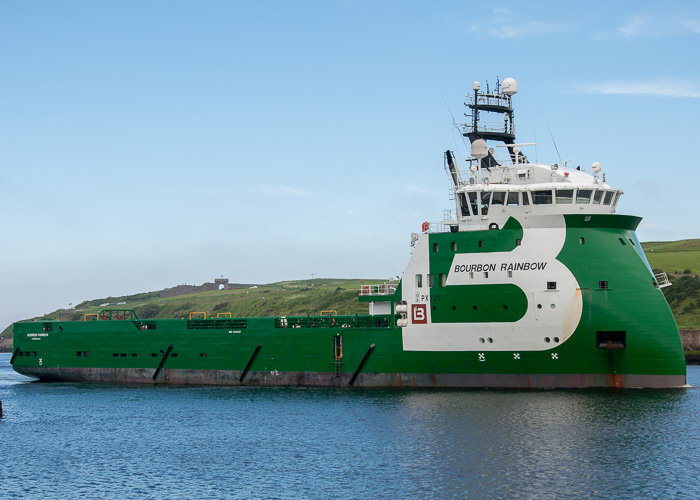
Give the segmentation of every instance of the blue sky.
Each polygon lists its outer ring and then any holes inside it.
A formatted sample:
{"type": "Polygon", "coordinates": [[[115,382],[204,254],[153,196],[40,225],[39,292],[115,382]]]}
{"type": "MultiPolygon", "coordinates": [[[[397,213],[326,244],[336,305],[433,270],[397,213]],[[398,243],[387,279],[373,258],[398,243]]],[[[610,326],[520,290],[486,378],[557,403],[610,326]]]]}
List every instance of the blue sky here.
{"type": "Polygon", "coordinates": [[[617,211],[645,217],[637,232],[642,241],[699,238],[696,147],[700,112],[700,4],[693,2],[520,2],[300,1],[114,2],[0,1],[0,187],[0,326],[88,299],[156,290],[183,283],[198,284],[223,275],[238,283],[321,277],[389,278],[401,274],[410,254],[410,235],[425,221],[441,221],[443,209],[451,209],[442,152],[462,146],[450,114],[462,122],[464,97],[475,80],[493,85],[497,76],[516,78],[520,90],[514,99],[518,141],[539,143],[528,155],[549,163],[559,161],[543,117],[547,119],[562,159],[586,167],[599,160],[610,184],[625,191],[617,211]]]}

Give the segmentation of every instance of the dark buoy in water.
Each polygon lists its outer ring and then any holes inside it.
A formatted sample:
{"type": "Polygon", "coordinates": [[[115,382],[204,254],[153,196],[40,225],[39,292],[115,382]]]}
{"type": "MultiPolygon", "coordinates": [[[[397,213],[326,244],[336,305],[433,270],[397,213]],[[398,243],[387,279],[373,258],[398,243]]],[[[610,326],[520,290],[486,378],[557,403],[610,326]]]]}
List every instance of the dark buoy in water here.
{"type": "Polygon", "coordinates": [[[0,400],[0,417],[1,419],[3,415],[2,408],[2,403],[0,400]]]}

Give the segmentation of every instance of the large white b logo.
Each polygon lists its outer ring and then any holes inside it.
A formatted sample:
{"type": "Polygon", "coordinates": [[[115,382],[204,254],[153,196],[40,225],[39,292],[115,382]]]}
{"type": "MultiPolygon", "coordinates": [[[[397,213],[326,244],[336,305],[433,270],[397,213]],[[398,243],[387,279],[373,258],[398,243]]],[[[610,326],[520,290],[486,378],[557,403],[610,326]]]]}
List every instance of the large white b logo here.
{"type": "Polygon", "coordinates": [[[427,324],[427,304],[412,304],[412,324],[427,324]]]}

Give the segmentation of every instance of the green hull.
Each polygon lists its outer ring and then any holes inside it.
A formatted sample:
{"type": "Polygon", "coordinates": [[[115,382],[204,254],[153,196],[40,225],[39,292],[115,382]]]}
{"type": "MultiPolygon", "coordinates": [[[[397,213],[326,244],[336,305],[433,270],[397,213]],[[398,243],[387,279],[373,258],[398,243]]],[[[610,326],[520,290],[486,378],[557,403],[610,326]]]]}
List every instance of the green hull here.
{"type": "Polygon", "coordinates": [[[364,295],[360,298],[386,314],[362,316],[213,319],[209,320],[123,320],[75,322],[32,322],[14,323],[13,369],[41,379],[117,383],[232,385],[288,385],[394,387],[682,387],[686,382],[686,367],[679,333],[669,307],[647,263],[634,231],[640,218],[616,215],[566,215],[560,246],[551,258],[542,257],[550,250],[546,220],[510,220],[498,231],[470,231],[424,235],[398,288],[390,295],[364,295]],[[414,279],[411,269],[419,267],[421,258],[425,258],[431,275],[414,279]],[[405,305],[412,312],[401,314],[398,305],[405,305]]]}

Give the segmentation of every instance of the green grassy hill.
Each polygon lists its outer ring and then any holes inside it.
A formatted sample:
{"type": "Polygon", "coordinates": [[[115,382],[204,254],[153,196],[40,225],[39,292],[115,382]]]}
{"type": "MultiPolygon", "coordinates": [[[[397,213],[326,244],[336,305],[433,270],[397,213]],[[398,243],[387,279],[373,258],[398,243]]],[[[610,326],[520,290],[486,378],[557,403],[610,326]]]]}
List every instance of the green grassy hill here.
{"type": "Polygon", "coordinates": [[[641,243],[654,272],[667,272],[673,285],[663,289],[678,324],[679,328],[690,329],[700,328],[700,270],[700,239],[692,239],[670,242],[655,242],[641,243]]]}
{"type": "Polygon", "coordinates": [[[670,274],[679,275],[687,271],[685,274],[700,274],[700,239],[693,239],[670,242],[655,242],[641,243],[652,268],[661,270],[670,274]]]}

